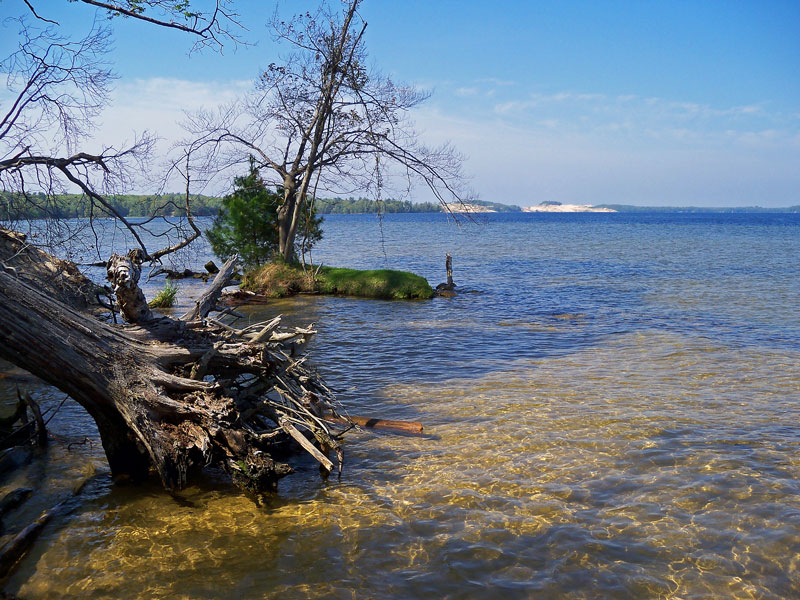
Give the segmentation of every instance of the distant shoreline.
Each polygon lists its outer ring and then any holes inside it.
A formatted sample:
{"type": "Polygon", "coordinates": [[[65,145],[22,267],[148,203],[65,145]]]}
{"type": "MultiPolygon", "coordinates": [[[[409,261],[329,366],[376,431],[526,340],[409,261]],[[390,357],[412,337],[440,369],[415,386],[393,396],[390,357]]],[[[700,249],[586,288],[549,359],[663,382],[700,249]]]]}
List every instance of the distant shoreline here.
{"type": "MultiPolygon", "coordinates": [[[[675,213],[800,213],[800,205],[786,207],[768,208],[756,206],[735,207],[655,206],[641,206],[618,204],[564,204],[552,201],[544,201],[539,204],[525,207],[488,201],[473,200],[465,205],[452,204],[448,205],[449,212],[461,214],[512,213],[675,213]]],[[[7,192],[0,192],[0,222],[8,222],[20,219],[59,218],[88,218],[90,213],[89,205],[80,195],[66,194],[47,200],[42,196],[36,198],[40,207],[46,206],[47,210],[37,210],[7,192]]],[[[378,202],[369,198],[319,198],[314,202],[319,215],[336,214],[444,213],[445,209],[440,204],[431,202],[417,203],[388,199],[378,202]]],[[[165,194],[160,196],[146,195],[132,195],[110,196],[109,201],[118,213],[126,217],[147,217],[157,211],[160,216],[184,216],[183,197],[179,194],[165,194]]],[[[222,205],[221,198],[209,196],[193,196],[193,215],[198,216],[216,216],[222,205]]]]}

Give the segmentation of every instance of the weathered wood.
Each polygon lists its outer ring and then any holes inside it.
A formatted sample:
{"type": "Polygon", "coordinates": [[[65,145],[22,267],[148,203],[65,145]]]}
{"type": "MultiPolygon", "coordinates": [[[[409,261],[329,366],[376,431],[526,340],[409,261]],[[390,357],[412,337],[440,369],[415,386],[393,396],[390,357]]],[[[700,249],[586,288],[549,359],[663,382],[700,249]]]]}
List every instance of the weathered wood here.
{"type": "Polygon", "coordinates": [[[6,514],[19,506],[33,494],[33,489],[24,487],[15,489],[5,495],[0,502],[0,519],[2,519],[6,514]]]}
{"type": "Polygon", "coordinates": [[[456,286],[453,281],[452,272],[452,259],[450,254],[446,252],[446,275],[447,279],[446,283],[442,283],[436,286],[436,291],[439,295],[450,296],[456,295],[454,291],[456,286]]]}
{"type": "MultiPolygon", "coordinates": [[[[36,430],[36,443],[39,447],[43,448],[47,446],[48,442],[47,432],[44,420],[38,404],[32,397],[30,393],[26,393],[24,399],[25,404],[31,409],[36,430]]],[[[20,401],[24,401],[18,389],[17,392],[20,401]]]]}
{"type": "Polygon", "coordinates": [[[446,252],[446,269],[447,285],[452,288],[454,286],[452,274],[452,259],[450,254],[446,252]]]}
{"type": "Polygon", "coordinates": [[[53,298],[85,310],[97,304],[97,292],[102,290],[81,273],[75,264],[53,257],[32,245],[24,234],[8,230],[0,227],[0,268],[9,269],[20,278],[35,286],[44,287],[53,298]]]}
{"type": "Polygon", "coordinates": [[[238,255],[234,255],[223,265],[208,288],[195,303],[195,306],[179,318],[183,321],[191,321],[205,318],[217,304],[223,289],[228,283],[234,272],[238,255]]]}
{"type": "Polygon", "coordinates": [[[107,262],[107,279],[111,284],[122,314],[126,321],[130,323],[137,323],[152,320],[154,316],[138,284],[141,274],[141,267],[143,255],[141,250],[136,249],[123,256],[114,253],[107,262]]]}
{"type": "Polygon", "coordinates": [[[211,359],[217,354],[222,345],[222,342],[216,342],[209,350],[205,352],[198,362],[191,368],[190,378],[196,380],[202,380],[204,377],[211,359]]]}
{"type": "Polygon", "coordinates": [[[330,473],[333,469],[333,463],[318,449],[313,445],[311,441],[307,438],[296,428],[290,423],[286,417],[280,418],[280,424],[283,430],[287,433],[304,449],[330,473]]]}
{"type": "MultiPolygon", "coordinates": [[[[50,298],[47,294],[17,278],[14,273],[0,268],[0,356],[66,392],[83,406],[95,420],[113,473],[139,478],[154,468],[166,489],[183,489],[194,471],[213,464],[227,472],[239,487],[258,493],[274,489],[278,479],[292,470],[271,457],[282,440],[274,432],[289,435],[279,421],[288,415],[304,423],[320,444],[340,451],[324,423],[303,412],[302,398],[307,389],[332,403],[334,398],[314,373],[305,368],[302,360],[291,357],[294,342],[265,341],[253,344],[250,335],[210,320],[185,322],[162,317],[142,320],[136,324],[112,325],[50,298]]],[[[279,337],[306,338],[312,330],[296,328],[279,337]]],[[[220,283],[211,295],[222,289],[220,283]]]]}
{"type": "Polygon", "coordinates": [[[250,343],[253,344],[259,343],[269,338],[268,337],[273,331],[280,323],[281,317],[283,315],[279,315],[269,322],[257,333],[252,337],[250,343]]]}

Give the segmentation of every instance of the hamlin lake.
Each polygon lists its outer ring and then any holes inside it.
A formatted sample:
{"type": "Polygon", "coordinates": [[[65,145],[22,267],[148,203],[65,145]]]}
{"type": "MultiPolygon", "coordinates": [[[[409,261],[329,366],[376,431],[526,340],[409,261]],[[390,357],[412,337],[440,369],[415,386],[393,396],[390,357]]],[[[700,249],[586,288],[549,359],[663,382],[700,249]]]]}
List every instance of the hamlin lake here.
{"type": "MultiPolygon", "coordinates": [[[[302,458],[265,507],[260,507],[213,475],[173,498],[155,482],[139,487],[112,483],[93,423],[77,404],[67,401],[49,426],[56,439],[45,456],[2,482],[1,494],[22,484],[43,486],[17,519],[26,522],[65,496],[86,473],[97,472],[69,514],[53,520],[3,589],[22,598],[778,598],[800,597],[800,214],[518,214],[490,214],[459,227],[440,214],[327,216],[313,262],[358,268],[394,268],[420,273],[434,285],[444,280],[445,252],[452,254],[457,297],[404,302],[304,296],[241,309],[252,322],[283,314],[290,323],[315,323],[319,333],[309,344],[313,362],[352,414],[422,421],[426,435],[348,434],[343,477],[322,481],[315,464],[302,458]]],[[[8,411],[18,385],[33,392],[47,408],[57,406],[65,396],[4,365],[0,401],[8,411]]],[[[184,307],[203,285],[189,282],[179,292],[184,307]]],[[[162,278],[148,285],[148,296],[164,285],[162,278]]],[[[208,257],[202,249],[193,259],[201,266],[208,257]]]]}

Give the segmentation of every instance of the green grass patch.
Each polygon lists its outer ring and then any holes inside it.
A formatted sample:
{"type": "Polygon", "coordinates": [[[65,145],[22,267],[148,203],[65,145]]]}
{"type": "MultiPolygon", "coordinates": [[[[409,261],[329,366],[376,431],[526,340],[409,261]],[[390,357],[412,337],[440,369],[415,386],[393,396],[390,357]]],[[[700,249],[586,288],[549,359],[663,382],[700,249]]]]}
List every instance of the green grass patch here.
{"type": "Polygon", "coordinates": [[[318,281],[319,291],[324,294],[336,294],[359,297],[393,299],[426,299],[433,297],[433,290],[425,278],[409,272],[385,269],[377,270],[361,270],[327,267],[322,267],[317,277],[318,281]]]}
{"type": "Polygon", "coordinates": [[[241,288],[275,298],[289,296],[302,292],[384,299],[425,299],[433,297],[433,291],[425,278],[408,272],[384,269],[380,270],[361,270],[327,267],[322,267],[314,280],[301,267],[280,263],[270,263],[246,274],[241,288]]]}
{"type": "Polygon", "coordinates": [[[153,299],[148,302],[149,307],[154,308],[166,308],[171,307],[175,304],[178,288],[178,286],[169,280],[166,281],[165,288],[158,292],[153,299]]]}

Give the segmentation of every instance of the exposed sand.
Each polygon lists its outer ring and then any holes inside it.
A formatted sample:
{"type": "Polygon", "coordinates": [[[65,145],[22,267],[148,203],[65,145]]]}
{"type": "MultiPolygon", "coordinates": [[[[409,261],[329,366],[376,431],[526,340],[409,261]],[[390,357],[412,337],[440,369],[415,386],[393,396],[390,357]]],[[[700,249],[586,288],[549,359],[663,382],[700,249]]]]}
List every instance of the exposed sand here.
{"type": "Polygon", "coordinates": [[[560,212],[564,213],[589,212],[595,212],[612,213],[617,211],[612,209],[595,207],[591,205],[561,204],[540,204],[540,205],[522,208],[522,212],[560,212]]]}

